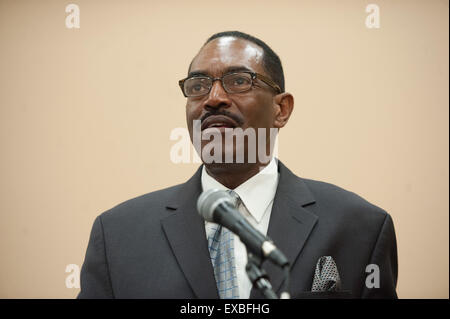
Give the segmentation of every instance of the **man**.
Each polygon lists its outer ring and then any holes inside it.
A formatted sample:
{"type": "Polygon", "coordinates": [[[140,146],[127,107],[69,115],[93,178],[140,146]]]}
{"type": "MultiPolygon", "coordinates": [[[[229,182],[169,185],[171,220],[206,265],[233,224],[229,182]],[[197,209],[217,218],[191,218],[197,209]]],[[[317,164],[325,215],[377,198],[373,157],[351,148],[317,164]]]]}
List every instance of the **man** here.
{"type": "MultiPolygon", "coordinates": [[[[214,34],[204,45],[190,64],[188,77],[180,81],[182,92],[187,97],[186,116],[190,135],[204,163],[186,183],[144,195],[121,204],[98,216],[94,222],[81,274],[81,291],[78,298],[263,298],[262,294],[252,287],[245,271],[247,252],[244,244],[224,227],[205,221],[199,216],[196,206],[199,195],[204,191],[215,188],[229,191],[236,200],[236,207],[255,228],[270,237],[290,262],[290,293],[292,298],[332,296],[340,291],[353,298],[396,298],[397,256],[395,233],[391,217],[381,209],[372,205],[357,195],[330,184],[297,177],[279,161],[271,156],[266,160],[260,156],[256,159],[252,152],[273,152],[273,135],[269,132],[286,126],[293,109],[293,96],[285,91],[284,77],[280,59],[263,41],[236,31],[214,34]],[[239,132],[255,132],[254,140],[247,135],[243,142],[226,140],[226,133],[239,132]],[[239,151],[244,151],[243,160],[237,160],[239,151]],[[195,140],[196,133],[202,136],[199,145],[195,140]],[[255,145],[255,140],[265,140],[265,143],[255,145]]],[[[276,265],[266,261],[261,266],[266,270],[275,293],[280,294],[284,275],[276,265]]]]}

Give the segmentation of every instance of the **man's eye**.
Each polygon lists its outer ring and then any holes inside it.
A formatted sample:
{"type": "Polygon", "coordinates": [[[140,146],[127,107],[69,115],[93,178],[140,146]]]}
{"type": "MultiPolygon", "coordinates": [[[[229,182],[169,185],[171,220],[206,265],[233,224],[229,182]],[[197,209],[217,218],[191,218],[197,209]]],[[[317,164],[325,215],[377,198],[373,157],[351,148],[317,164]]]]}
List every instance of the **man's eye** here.
{"type": "Polygon", "coordinates": [[[248,79],[243,77],[238,77],[240,78],[235,78],[233,82],[233,85],[238,86],[244,85],[248,84],[248,79]]]}
{"type": "Polygon", "coordinates": [[[207,87],[205,83],[199,82],[195,82],[197,83],[192,83],[189,88],[189,91],[195,93],[199,93],[204,91],[207,90],[207,87]]]}

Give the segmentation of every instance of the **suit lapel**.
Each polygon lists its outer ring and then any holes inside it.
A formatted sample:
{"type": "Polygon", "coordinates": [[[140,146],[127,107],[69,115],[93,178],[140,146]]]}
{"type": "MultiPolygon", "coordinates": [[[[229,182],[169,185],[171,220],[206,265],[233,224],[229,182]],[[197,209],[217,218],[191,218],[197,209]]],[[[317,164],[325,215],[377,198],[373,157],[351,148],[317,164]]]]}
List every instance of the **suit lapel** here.
{"type": "MultiPolygon", "coordinates": [[[[305,244],[318,219],[316,215],[305,209],[304,206],[314,203],[315,201],[311,193],[302,179],[296,176],[278,160],[278,166],[280,177],[278,186],[274,200],[269,224],[268,235],[274,242],[277,247],[284,253],[290,262],[292,267],[305,244]]],[[[275,292],[281,287],[284,276],[281,270],[270,262],[266,262],[262,265],[269,277],[275,292]]],[[[259,291],[252,289],[250,298],[263,298],[259,291]]]]}
{"type": "Polygon", "coordinates": [[[204,222],[197,212],[196,205],[197,199],[201,192],[201,166],[190,180],[180,187],[180,192],[176,193],[173,199],[166,207],[168,211],[166,217],[161,220],[162,226],[175,256],[183,272],[196,296],[203,299],[212,298],[219,298],[207,244],[204,222]]]}

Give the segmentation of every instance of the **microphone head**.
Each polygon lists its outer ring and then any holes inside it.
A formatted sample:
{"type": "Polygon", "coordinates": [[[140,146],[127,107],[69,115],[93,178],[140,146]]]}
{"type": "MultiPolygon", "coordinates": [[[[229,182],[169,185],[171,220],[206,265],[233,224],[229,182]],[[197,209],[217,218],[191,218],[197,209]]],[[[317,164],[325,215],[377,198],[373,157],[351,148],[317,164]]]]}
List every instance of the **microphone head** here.
{"type": "Polygon", "coordinates": [[[217,206],[222,203],[226,202],[232,205],[232,199],[230,195],[224,190],[215,189],[211,189],[202,193],[199,197],[197,203],[197,208],[199,215],[203,217],[206,221],[210,222],[214,222],[214,212],[217,206]]]}

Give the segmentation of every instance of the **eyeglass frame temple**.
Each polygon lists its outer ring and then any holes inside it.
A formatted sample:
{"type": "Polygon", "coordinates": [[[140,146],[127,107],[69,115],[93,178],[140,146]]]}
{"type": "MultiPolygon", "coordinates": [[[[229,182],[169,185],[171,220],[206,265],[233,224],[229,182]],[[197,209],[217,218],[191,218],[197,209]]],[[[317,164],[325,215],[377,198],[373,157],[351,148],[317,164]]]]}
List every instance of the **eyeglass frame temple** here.
{"type": "Polygon", "coordinates": [[[282,93],[281,89],[273,80],[268,77],[258,73],[252,73],[252,77],[254,75],[255,78],[259,78],[260,79],[267,84],[277,91],[277,95],[278,94],[282,93]]]}

